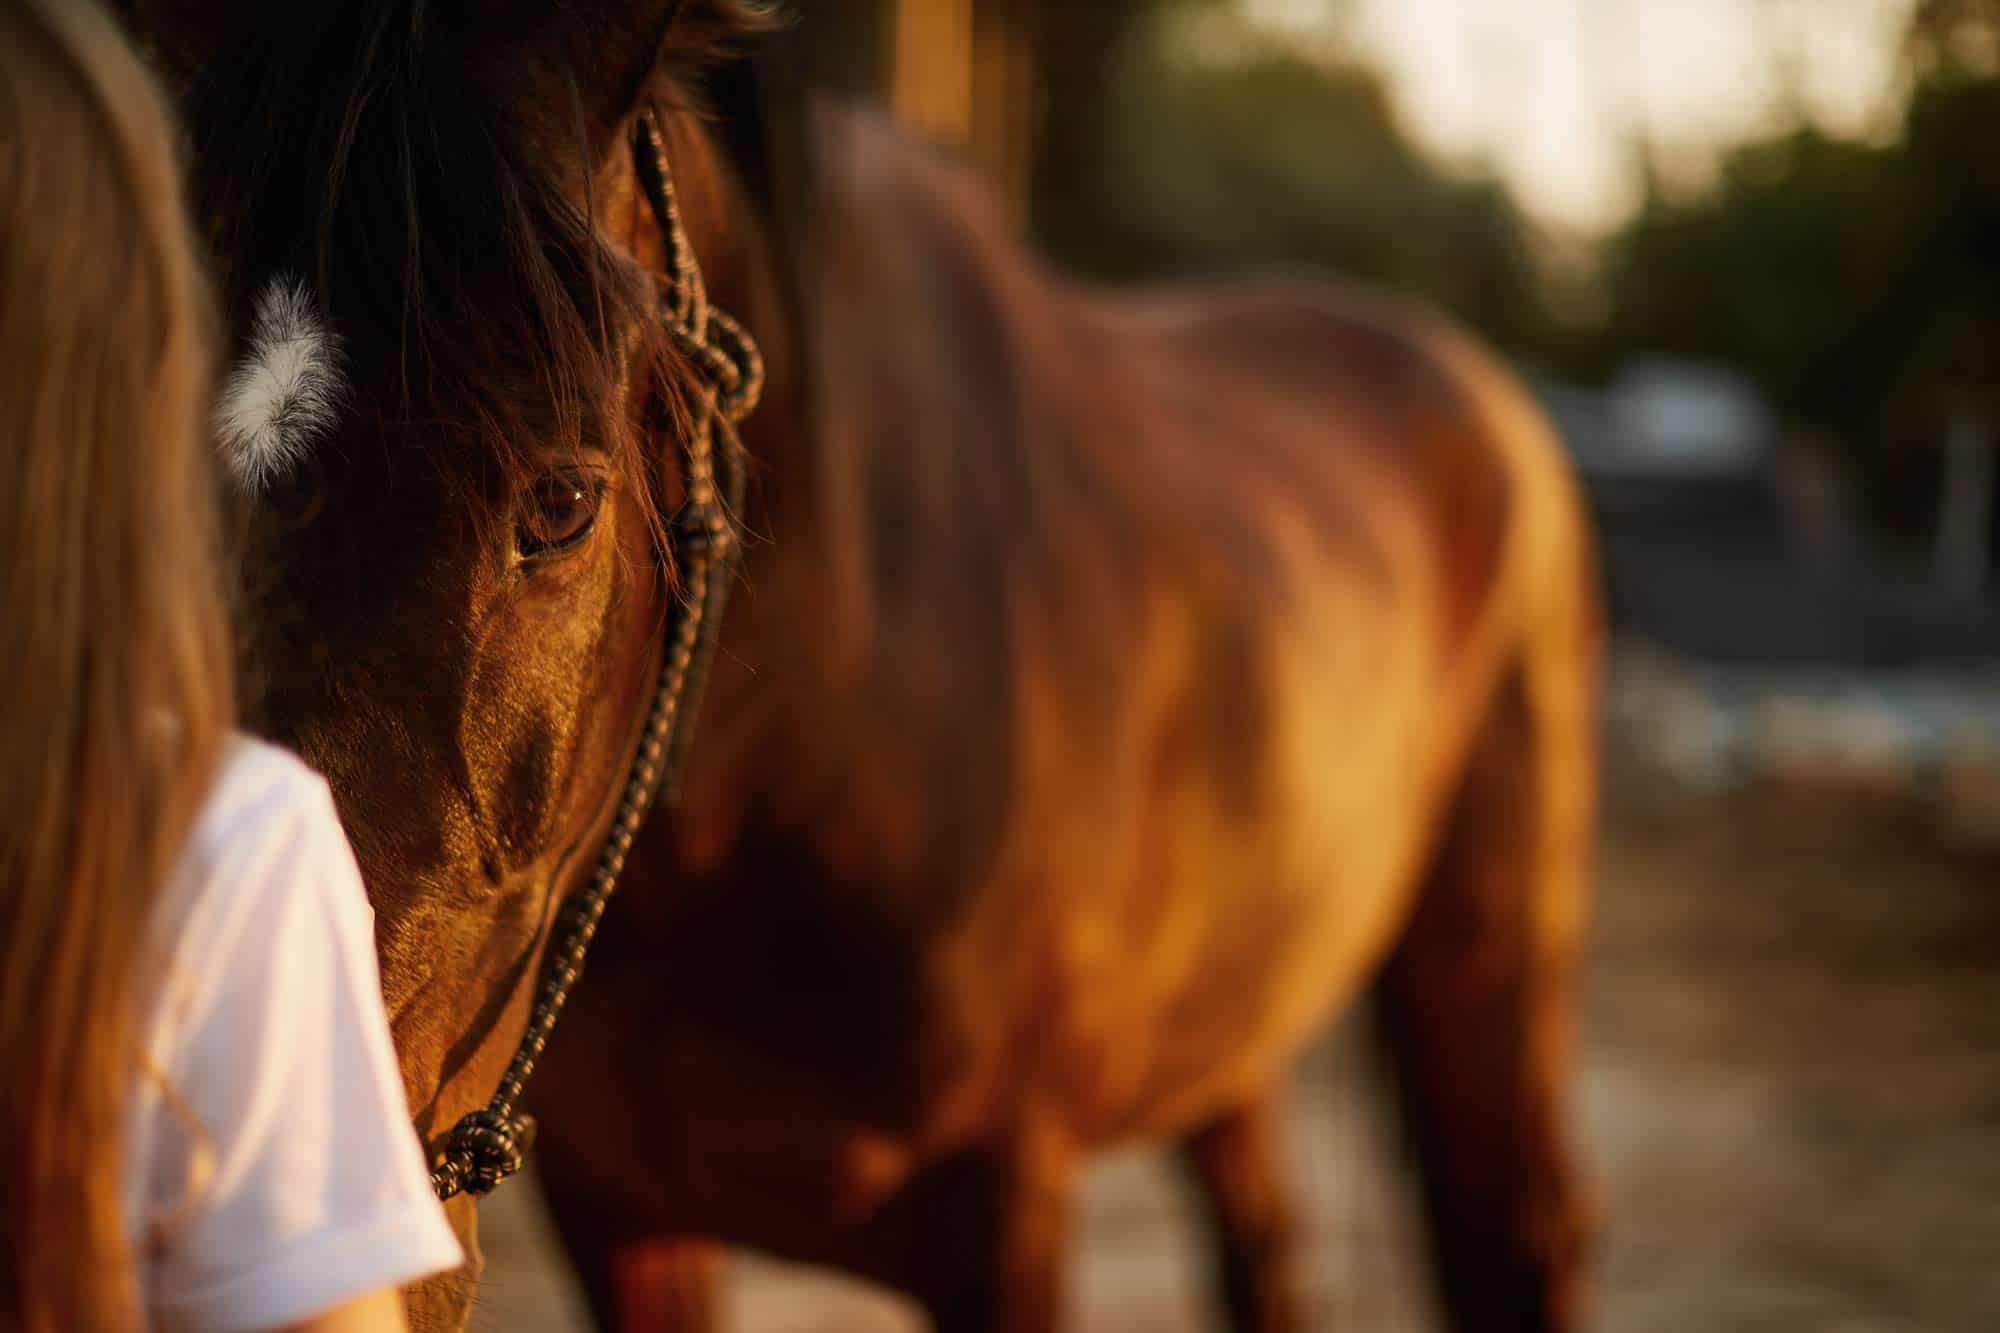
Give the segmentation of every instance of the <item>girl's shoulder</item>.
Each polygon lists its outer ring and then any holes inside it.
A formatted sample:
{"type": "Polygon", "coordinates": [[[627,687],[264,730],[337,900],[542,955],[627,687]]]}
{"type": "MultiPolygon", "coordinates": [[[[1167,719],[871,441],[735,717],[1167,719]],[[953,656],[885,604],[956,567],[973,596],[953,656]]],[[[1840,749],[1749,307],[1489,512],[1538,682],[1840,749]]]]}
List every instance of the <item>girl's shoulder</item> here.
{"type": "Polygon", "coordinates": [[[185,940],[190,936],[224,948],[270,894],[321,893],[333,897],[325,906],[339,912],[367,912],[326,781],[288,751],[240,733],[230,738],[209,791],[190,830],[157,911],[156,924],[164,940],[185,940]]]}
{"type": "Polygon", "coordinates": [[[325,781],[292,752],[241,733],[230,735],[208,795],[191,830],[186,853],[197,859],[217,856],[223,848],[246,838],[268,843],[316,831],[333,812],[331,796],[325,781]]]}
{"type": "Polygon", "coordinates": [[[149,1011],[147,1076],[139,1085],[128,1136],[128,1220],[143,1261],[147,1309],[166,1327],[280,1327],[353,1297],[453,1267],[463,1256],[430,1189],[427,1164],[413,1129],[383,1007],[369,907],[326,783],[285,751],[245,738],[232,738],[162,903],[158,957],[164,965],[149,1011]]]}

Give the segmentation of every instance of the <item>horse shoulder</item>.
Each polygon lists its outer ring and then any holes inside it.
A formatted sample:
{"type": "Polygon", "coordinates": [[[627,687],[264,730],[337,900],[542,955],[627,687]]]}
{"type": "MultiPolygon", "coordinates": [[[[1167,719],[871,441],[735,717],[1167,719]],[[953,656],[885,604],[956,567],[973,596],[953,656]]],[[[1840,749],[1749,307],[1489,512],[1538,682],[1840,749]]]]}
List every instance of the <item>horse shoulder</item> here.
{"type": "MultiPolygon", "coordinates": [[[[1434,574],[1443,635],[1452,651],[1475,652],[1524,610],[1518,603],[1538,578],[1583,564],[1589,539],[1570,463],[1547,419],[1519,379],[1489,347],[1445,316],[1418,304],[1339,281],[1271,279],[1182,290],[1136,303],[1130,318],[1171,330],[1184,355],[1311,415],[1315,428],[1292,435],[1283,447],[1311,455],[1318,481],[1340,504],[1335,524],[1417,527],[1426,563],[1434,574]]],[[[1425,595],[1403,581],[1394,591],[1404,598],[1425,595]]]]}

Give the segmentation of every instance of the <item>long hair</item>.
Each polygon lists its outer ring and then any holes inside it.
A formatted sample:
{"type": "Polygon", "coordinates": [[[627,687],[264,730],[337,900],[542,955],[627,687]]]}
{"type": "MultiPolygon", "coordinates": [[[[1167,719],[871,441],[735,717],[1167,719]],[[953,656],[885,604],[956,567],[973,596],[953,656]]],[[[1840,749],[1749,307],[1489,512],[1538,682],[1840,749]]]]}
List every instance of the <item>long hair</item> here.
{"type": "Polygon", "coordinates": [[[0,1265],[0,1327],[37,1330],[125,1327],[138,1317],[121,1197],[123,1116],[141,1069],[135,976],[156,897],[209,783],[230,723],[231,673],[206,422],[212,317],[183,208],[176,148],[162,96],[108,18],[83,0],[13,0],[0,7],[0,449],[0,831],[0,1265]]]}

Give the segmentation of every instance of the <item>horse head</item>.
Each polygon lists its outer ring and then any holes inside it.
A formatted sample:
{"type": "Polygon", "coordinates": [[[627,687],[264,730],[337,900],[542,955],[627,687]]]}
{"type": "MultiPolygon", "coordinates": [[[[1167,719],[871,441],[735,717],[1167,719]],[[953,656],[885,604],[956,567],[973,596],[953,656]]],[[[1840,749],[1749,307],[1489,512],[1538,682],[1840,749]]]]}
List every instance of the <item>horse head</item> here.
{"type": "MultiPolygon", "coordinates": [[[[213,0],[141,0],[136,23],[184,95],[201,218],[211,239],[235,368],[221,386],[217,434],[241,499],[247,715],[256,729],[299,750],[330,781],[373,901],[385,996],[415,1123],[433,1155],[459,1117],[487,1102],[525,1026],[535,975],[560,905],[590,874],[620,794],[662,657],[661,627],[676,581],[664,533],[685,492],[677,437],[693,427],[690,366],[658,322],[666,238],[646,204],[631,150],[634,117],[657,109],[701,253],[719,285],[738,269],[718,214],[723,174],[703,146],[686,87],[757,15],[731,0],[633,0],[576,7],[466,0],[306,0],[274,9],[213,0]]],[[[455,1326],[470,1299],[464,1279],[434,1284],[412,1301],[423,1325],[455,1326]]],[[[453,1221],[476,1254],[472,1207],[454,1200],[453,1221]]]]}

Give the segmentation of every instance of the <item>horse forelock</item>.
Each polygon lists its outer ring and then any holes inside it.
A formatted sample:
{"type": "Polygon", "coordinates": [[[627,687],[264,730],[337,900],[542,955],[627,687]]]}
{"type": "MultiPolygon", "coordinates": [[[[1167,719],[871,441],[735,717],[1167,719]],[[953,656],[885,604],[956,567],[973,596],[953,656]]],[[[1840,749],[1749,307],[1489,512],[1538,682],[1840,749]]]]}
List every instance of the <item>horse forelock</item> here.
{"type": "MultiPolygon", "coordinates": [[[[636,334],[644,363],[676,383],[665,341],[653,337],[651,282],[600,238],[589,179],[596,155],[579,112],[571,144],[554,144],[533,125],[537,91],[482,69],[479,50],[420,0],[307,0],[277,8],[208,60],[188,99],[198,203],[206,218],[230,323],[245,340],[223,407],[223,442],[238,477],[264,483],[299,461],[332,429],[335,404],[423,450],[429,473],[518,486],[544,462],[540,449],[598,443],[622,458],[643,484],[654,476],[620,426],[636,334]],[[335,385],[334,366],[344,370],[348,393],[322,395],[302,414],[286,385],[335,385]],[[271,313],[297,314],[323,338],[270,338],[271,313]],[[317,348],[345,354],[300,356],[317,348]]],[[[580,108],[582,71],[564,67],[560,49],[540,61],[569,102],[580,108]]]]}

